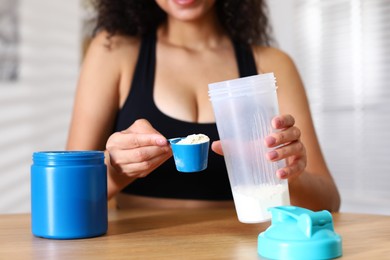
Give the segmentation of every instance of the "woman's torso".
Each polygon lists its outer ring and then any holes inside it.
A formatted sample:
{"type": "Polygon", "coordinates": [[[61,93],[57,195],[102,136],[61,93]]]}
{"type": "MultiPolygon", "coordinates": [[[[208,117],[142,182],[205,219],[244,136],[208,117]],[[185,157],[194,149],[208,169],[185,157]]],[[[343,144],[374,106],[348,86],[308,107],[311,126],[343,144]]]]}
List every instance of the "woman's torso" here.
{"type": "MultiPolygon", "coordinates": [[[[202,133],[208,135],[212,141],[219,140],[218,134],[214,120],[212,107],[208,97],[208,83],[256,74],[256,68],[250,48],[246,50],[244,46],[233,45],[229,40],[221,43],[219,48],[211,48],[200,51],[173,46],[160,40],[159,36],[151,35],[148,40],[141,43],[138,58],[129,57],[128,69],[122,77],[120,92],[120,103],[121,109],[118,113],[114,131],[118,131],[128,128],[136,119],[145,118],[161,133],[167,138],[182,136],[195,133],[202,133]],[[132,74],[130,68],[135,68],[132,74]]],[[[231,200],[232,198],[229,182],[223,157],[210,151],[209,164],[207,169],[203,172],[187,174],[177,172],[172,158],[145,178],[137,180],[123,190],[123,193],[150,197],[197,200],[231,200]]]]}

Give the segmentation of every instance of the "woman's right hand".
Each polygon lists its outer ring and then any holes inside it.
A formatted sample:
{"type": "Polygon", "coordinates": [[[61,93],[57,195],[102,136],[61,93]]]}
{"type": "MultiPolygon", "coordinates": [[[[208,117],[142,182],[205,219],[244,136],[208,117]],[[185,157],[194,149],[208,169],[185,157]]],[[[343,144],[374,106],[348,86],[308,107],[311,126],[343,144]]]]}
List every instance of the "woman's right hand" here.
{"type": "Polygon", "coordinates": [[[128,129],[112,134],[109,138],[106,144],[106,149],[109,154],[110,163],[117,173],[133,178],[141,178],[146,176],[172,156],[172,151],[165,137],[155,130],[147,120],[143,119],[139,119],[132,124],[128,129]]]}

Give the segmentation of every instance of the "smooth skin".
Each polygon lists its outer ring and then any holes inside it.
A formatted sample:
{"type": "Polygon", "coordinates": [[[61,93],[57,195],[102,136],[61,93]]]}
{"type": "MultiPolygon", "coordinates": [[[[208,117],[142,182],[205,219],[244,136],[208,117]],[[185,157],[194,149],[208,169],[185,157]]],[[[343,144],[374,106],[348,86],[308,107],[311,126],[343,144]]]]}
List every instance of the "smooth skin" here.
{"type": "MultiPolygon", "coordinates": [[[[67,150],[105,150],[108,169],[108,197],[112,198],[122,189],[136,179],[145,177],[172,156],[172,152],[166,140],[158,131],[158,126],[153,126],[144,119],[137,120],[126,130],[112,134],[116,113],[123,105],[129,93],[140,45],[140,38],[118,35],[113,36],[110,41],[111,46],[107,49],[107,33],[103,31],[96,35],[90,45],[83,63],[77,88],[71,125],[67,145],[67,150]]],[[[173,118],[191,122],[206,123],[215,122],[212,106],[208,97],[208,83],[239,77],[238,70],[232,43],[219,24],[214,11],[214,0],[190,0],[186,1],[164,0],[156,0],[160,7],[168,13],[168,21],[157,29],[157,57],[154,92],[154,100],[158,108],[164,113],[173,118]]],[[[275,149],[267,154],[269,161],[286,160],[287,166],[275,173],[278,177],[289,181],[291,204],[316,210],[325,209],[338,212],[340,204],[339,193],[325,162],[315,132],[304,87],[298,72],[290,57],[276,48],[253,46],[257,67],[261,73],[273,72],[277,79],[280,115],[273,119],[272,126],[280,131],[272,134],[265,139],[264,145],[275,149]]],[[[212,151],[223,155],[220,141],[212,143],[212,151]]],[[[156,198],[147,200],[151,207],[161,205],[161,199],[156,198]]]]}

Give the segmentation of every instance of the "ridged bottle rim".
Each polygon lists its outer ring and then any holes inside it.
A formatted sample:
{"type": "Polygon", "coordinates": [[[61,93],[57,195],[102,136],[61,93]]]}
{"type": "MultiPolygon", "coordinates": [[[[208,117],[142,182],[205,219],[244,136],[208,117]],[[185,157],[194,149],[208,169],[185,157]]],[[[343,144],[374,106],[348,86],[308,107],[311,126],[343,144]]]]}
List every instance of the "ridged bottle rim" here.
{"type": "Polygon", "coordinates": [[[87,165],[104,164],[104,151],[37,151],[39,152],[34,152],[32,157],[34,165],[49,166],[72,165],[87,165]]]}
{"type": "Polygon", "coordinates": [[[209,84],[209,90],[208,92],[210,100],[214,100],[232,97],[246,96],[255,94],[265,94],[276,90],[276,82],[275,78],[274,73],[265,73],[252,76],[230,80],[223,81],[209,84]],[[255,86],[261,86],[259,87],[254,87],[255,86]]]}

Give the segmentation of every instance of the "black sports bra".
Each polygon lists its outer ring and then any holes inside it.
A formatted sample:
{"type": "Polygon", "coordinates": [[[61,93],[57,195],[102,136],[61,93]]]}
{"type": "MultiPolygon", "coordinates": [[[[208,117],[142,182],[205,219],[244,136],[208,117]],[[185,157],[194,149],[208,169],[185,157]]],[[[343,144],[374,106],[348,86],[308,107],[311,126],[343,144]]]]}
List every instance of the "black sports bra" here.
{"type": "MultiPolygon", "coordinates": [[[[143,37],[137,62],[130,92],[121,110],[118,111],[115,124],[115,132],[126,129],[136,120],[142,118],[147,120],[162,134],[167,138],[181,136],[185,136],[196,133],[203,133],[210,137],[211,142],[219,139],[217,129],[215,123],[194,123],[178,120],[170,117],[163,113],[156,107],[153,97],[154,80],[155,76],[156,50],[156,34],[155,32],[143,37]]],[[[146,177],[138,179],[121,191],[125,193],[144,196],[166,198],[192,199],[205,200],[232,200],[232,195],[226,168],[223,156],[216,154],[210,150],[209,155],[208,168],[202,172],[196,173],[181,173],[176,170],[173,158],[171,158],[153,172],[146,177]]],[[[256,66],[251,48],[245,45],[233,41],[240,77],[249,76],[257,74],[256,66]]]]}

